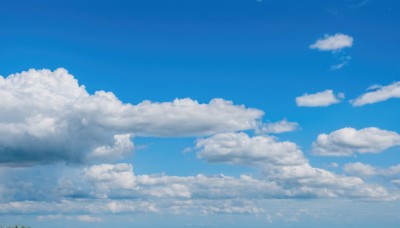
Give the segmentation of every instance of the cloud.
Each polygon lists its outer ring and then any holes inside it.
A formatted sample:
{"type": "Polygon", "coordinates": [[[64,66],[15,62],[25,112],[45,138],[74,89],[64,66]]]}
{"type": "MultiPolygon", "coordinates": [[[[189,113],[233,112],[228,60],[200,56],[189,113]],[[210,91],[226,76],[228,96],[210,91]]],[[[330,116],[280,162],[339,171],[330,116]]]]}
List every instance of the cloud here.
{"type": "Polygon", "coordinates": [[[118,159],[130,153],[134,147],[130,137],[145,136],[166,137],[204,136],[222,132],[246,130],[255,128],[264,114],[261,110],[247,108],[242,105],[235,105],[230,101],[215,99],[203,104],[189,98],[160,103],[148,101],[144,101],[136,105],[121,102],[112,92],[97,91],[93,94],[89,94],[83,85],[79,85],[77,80],[64,69],[60,68],[54,71],[46,70],[31,70],[9,76],[4,78],[0,76],[0,105],[2,109],[0,116],[0,163],[12,165],[30,165],[63,161],[70,163],[81,163],[94,160],[110,161],[118,159]]]}
{"type": "Polygon", "coordinates": [[[198,140],[196,144],[196,148],[198,151],[198,157],[212,163],[223,163],[262,167],[272,165],[296,165],[301,164],[307,161],[300,150],[297,145],[291,142],[278,142],[275,137],[263,135],[261,136],[250,137],[244,133],[221,133],[207,138],[198,140]]]}
{"type": "Polygon", "coordinates": [[[299,129],[299,124],[296,122],[290,122],[285,119],[282,120],[277,122],[267,123],[265,123],[255,130],[255,133],[258,134],[277,134],[287,132],[295,131],[299,129]]]}
{"type": "Polygon", "coordinates": [[[392,131],[382,130],[374,127],[366,128],[359,130],[352,128],[346,127],[348,128],[343,128],[330,133],[331,134],[320,134],[315,142],[314,141],[312,147],[312,151],[315,155],[328,156],[350,156],[356,152],[361,153],[379,153],[389,148],[400,144],[400,135],[392,131]]]}
{"type": "Polygon", "coordinates": [[[313,167],[307,163],[295,166],[285,166],[275,167],[272,169],[267,169],[264,171],[266,176],[269,180],[273,180],[285,189],[291,194],[297,198],[301,197],[312,198],[335,198],[339,197],[354,198],[377,199],[397,199],[397,197],[388,192],[386,189],[380,186],[367,184],[360,178],[351,176],[338,175],[329,171],[322,169],[313,167]]]}
{"type": "Polygon", "coordinates": [[[122,163],[120,164],[109,164],[95,165],[85,169],[83,175],[85,179],[93,183],[95,188],[97,189],[95,197],[100,198],[107,198],[109,193],[114,190],[122,191],[128,189],[133,189],[135,186],[135,178],[133,174],[133,167],[129,164],[122,163]]]}
{"type": "Polygon", "coordinates": [[[364,177],[373,176],[379,176],[388,178],[391,180],[398,177],[400,173],[400,164],[398,165],[391,166],[387,168],[383,168],[377,167],[367,164],[365,164],[361,162],[357,162],[353,163],[349,163],[345,165],[343,169],[347,173],[351,175],[364,177]]]}
{"type": "Polygon", "coordinates": [[[364,164],[360,162],[355,162],[357,163],[349,163],[345,165],[344,166],[343,168],[346,173],[357,176],[372,176],[376,175],[376,168],[370,165],[364,164]]]}
{"type": "Polygon", "coordinates": [[[316,49],[322,51],[337,51],[343,49],[343,48],[352,47],[353,43],[353,37],[344,34],[338,33],[334,35],[328,35],[326,34],[323,39],[318,39],[315,43],[309,46],[312,49],[316,49]]]}
{"type": "Polygon", "coordinates": [[[37,220],[41,221],[48,220],[75,220],[85,222],[100,222],[103,220],[100,218],[87,215],[80,215],[74,216],[58,214],[54,214],[52,215],[41,215],[37,216],[37,220]]]}
{"type": "Polygon", "coordinates": [[[345,66],[348,65],[349,61],[350,63],[351,57],[349,56],[343,56],[338,59],[341,61],[339,64],[333,65],[331,67],[332,70],[337,70],[341,69],[345,66]]]}
{"type": "MultiPolygon", "coordinates": [[[[71,191],[79,191],[85,188],[89,195],[80,195],[79,199],[100,199],[107,200],[128,199],[132,200],[141,199],[145,202],[161,202],[155,207],[161,210],[166,207],[165,201],[184,202],[188,200],[196,200],[205,206],[209,204],[208,200],[237,199],[243,199],[251,201],[256,199],[295,198],[330,198],[335,197],[375,199],[391,199],[392,195],[383,188],[379,186],[367,185],[362,179],[355,177],[338,175],[322,169],[312,167],[307,162],[299,165],[289,165],[267,166],[263,167],[262,176],[257,178],[247,175],[241,175],[237,178],[223,175],[207,175],[200,174],[193,176],[169,176],[161,174],[149,175],[134,175],[132,170],[115,171],[115,176],[120,172],[124,174],[129,172],[132,180],[134,180],[133,184],[121,186],[121,184],[113,182],[108,174],[100,173],[96,179],[88,178],[85,169],[82,176],[69,177],[72,182],[71,191]]],[[[94,165],[89,169],[96,169],[106,167],[125,166],[129,168],[129,164],[113,164],[94,165]]]]}
{"type": "Polygon", "coordinates": [[[351,102],[353,106],[362,106],[368,104],[373,104],[379,102],[380,102],[393,98],[400,98],[400,82],[395,82],[391,84],[386,86],[373,86],[368,89],[373,91],[363,94],[352,101],[351,102]]]}
{"type": "Polygon", "coordinates": [[[287,197],[312,197],[316,198],[337,197],[376,198],[388,198],[393,197],[383,187],[370,185],[366,184],[363,180],[357,177],[339,175],[323,169],[312,167],[304,157],[302,152],[295,143],[287,142],[279,142],[276,138],[268,136],[260,136],[250,137],[243,133],[226,133],[199,140],[195,145],[198,150],[198,157],[204,159],[208,162],[213,163],[222,163],[251,166],[261,170],[263,174],[264,181],[274,183],[281,189],[283,194],[287,197]]]}
{"type": "Polygon", "coordinates": [[[87,215],[79,215],[75,218],[77,218],[77,220],[85,222],[100,222],[103,220],[100,218],[87,215]]]}
{"type": "Polygon", "coordinates": [[[335,95],[332,90],[327,90],[313,94],[308,94],[306,93],[301,96],[297,97],[296,98],[296,102],[297,106],[302,107],[325,107],[334,104],[340,103],[342,98],[344,98],[344,94],[342,93],[335,95]]]}

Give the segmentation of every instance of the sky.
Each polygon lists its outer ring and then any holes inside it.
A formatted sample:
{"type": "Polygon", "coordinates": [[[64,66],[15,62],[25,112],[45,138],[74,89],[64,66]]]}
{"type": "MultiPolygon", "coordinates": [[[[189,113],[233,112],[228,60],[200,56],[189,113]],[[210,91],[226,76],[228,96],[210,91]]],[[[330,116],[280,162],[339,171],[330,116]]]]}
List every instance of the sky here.
{"type": "Polygon", "coordinates": [[[282,227],[398,227],[400,207],[400,108],[400,2],[393,0],[332,0],[322,1],[300,0],[220,0],[46,1],[4,0],[0,5],[0,226],[19,224],[34,227],[282,227]]]}

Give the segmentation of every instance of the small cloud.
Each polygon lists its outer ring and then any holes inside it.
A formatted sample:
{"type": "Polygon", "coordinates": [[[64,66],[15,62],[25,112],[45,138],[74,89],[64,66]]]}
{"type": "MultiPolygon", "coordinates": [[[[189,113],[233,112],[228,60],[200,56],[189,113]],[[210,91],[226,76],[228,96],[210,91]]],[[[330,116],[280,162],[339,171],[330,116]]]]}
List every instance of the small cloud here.
{"type": "Polygon", "coordinates": [[[332,162],[332,163],[328,165],[328,167],[333,168],[338,168],[339,166],[336,162],[332,162]]]}
{"type": "Polygon", "coordinates": [[[312,49],[316,49],[320,51],[338,51],[344,48],[352,47],[353,43],[353,37],[344,34],[338,33],[336,34],[331,36],[329,35],[325,35],[323,39],[318,39],[315,43],[309,46],[312,49]]]}
{"type": "Polygon", "coordinates": [[[344,94],[342,93],[335,95],[332,90],[327,90],[313,94],[308,94],[306,93],[301,96],[297,97],[296,98],[296,102],[297,106],[302,107],[325,107],[333,104],[340,103],[343,98],[344,100],[344,94]]]}
{"type": "Polygon", "coordinates": [[[340,58],[341,62],[341,63],[331,66],[331,70],[337,70],[341,69],[345,66],[348,65],[349,61],[350,63],[351,57],[349,56],[345,56],[340,58]]]}
{"type": "Polygon", "coordinates": [[[282,120],[277,122],[267,123],[265,123],[257,129],[255,131],[256,134],[277,134],[286,132],[290,132],[295,131],[299,129],[299,124],[296,122],[290,122],[285,119],[282,120]]]}
{"type": "Polygon", "coordinates": [[[80,215],[75,218],[78,220],[84,222],[100,222],[103,220],[100,218],[87,215],[80,215]]]}

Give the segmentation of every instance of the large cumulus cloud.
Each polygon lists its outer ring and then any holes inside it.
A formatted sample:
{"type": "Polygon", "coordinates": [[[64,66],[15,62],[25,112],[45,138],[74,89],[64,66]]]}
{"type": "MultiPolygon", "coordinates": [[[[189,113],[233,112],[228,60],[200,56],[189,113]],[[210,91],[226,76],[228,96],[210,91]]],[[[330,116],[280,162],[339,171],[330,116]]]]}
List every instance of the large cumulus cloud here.
{"type": "Polygon", "coordinates": [[[100,159],[120,158],[130,152],[134,147],[130,137],[139,136],[172,137],[208,135],[226,131],[246,130],[255,128],[264,113],[260,110],[247,108],[222,99],[213,99],[208,103],[202,104],[189,98],[160,103],[144,101],[136,105],[121,102],[112,92],[98,91],[93,94],[89,94],[83,85],[79,85],[78,81],[64,69],[60,68],[54,71],[46,70],[31,70],[11,75],[5,78],[0,76],[0,132],[0,163],[15,164],[21,165],[62,161],[77,163],[90,159],[100,159]]]}

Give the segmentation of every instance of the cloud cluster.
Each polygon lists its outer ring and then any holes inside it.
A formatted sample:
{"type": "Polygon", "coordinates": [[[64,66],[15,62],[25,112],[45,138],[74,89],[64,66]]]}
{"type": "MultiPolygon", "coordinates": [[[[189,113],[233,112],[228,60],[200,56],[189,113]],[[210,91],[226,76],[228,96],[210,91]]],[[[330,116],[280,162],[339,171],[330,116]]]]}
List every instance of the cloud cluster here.
{"type": "Polygon", "coordinates": [[[322,51],[336,51],[340,50],[344,48],[352,47],[353,43],[353,37],[350,36],[345,34],[338,33],[334,35],[325,35],[323,39],[318,39],[315,43],[309,46],[312,49],[316,49],[322,51]]]}
{"type": "Polygon", "coordinates": [[[213,99],[209,103],[203,104],[188,98],[160,103],[145,101],[136,105],[122,103],[112,92],[97,91],[93,94],[89,94],[83,85],[79,85],[77,80],[64,69],[60,68],[54,71],[46,70],[33,70],[11,75],[5,78],[0,76],[0,105],[2,109],[0,116],[0,163],[15,165],[30,165],[40,163],[50,163],[56,161],[66,161],[70,163],[81,163],[87,160],[108,160],[122,157],[130,152],[134,147],[129,137],[142,136],[168,137],[189,136],[200,136],[209,135],[221,132],[246,130],[255,128],[263,115],[263,111],[244,107],[222,99],[213,99]]]}
{"type": "Polygon", "coordinates": [[[81,175],[73,177],[64,177],[71,183],[67,188],[64,183],[62,187],[63,191],[57,194],[76,192],[73,194],[63,195],[67,197],[73,195],[83,199],[93,198],[114,200],[119,199],[144,199],[148,202],[170,200],[204,200],[241,199],[246,200],[263,199],[308,197],[313,198],[330,198],[335,197],[377,199],[390,199],[391,195],[383,187],[365,184],[362,178],[338,175],[323,169],[315,168],[305,162],[297,165],[276,165],[263,167],[262,178],[256,178],[249,175],[242,175],[238,178],[222,175],[207,176],[200,174],[193,176],[142,175],[134,175],[131,165],[125,163],[96,165],[84,170],[81,175]],[[89,194],[85,195],[78,194],[83,188],[89,194]]]}
{"type": "Polygon", "coordinates": [[[297,106],[302,107],[325,107],[334,104],[340,103],[343,98],[344,98],[344,94],[342,93],[335,95],[332,90],[327,90],[313,94],[303,94],[302,96],[296,97],[296,102],[297,106]]]}
{"type": "Polygon", "coordinates": [[[283,190],[283,194],[287,197],[345,197],[368,198],[389,198],[392,196],[383,187],[366,184],[362,179],[355,177],[338,175],[324,169],[312,167],[296,144],[289,142],[278,142],[275,137],[265,136],[260,136],[250,137],[243,133],[226,133],[213,136],[198,141],[196,147],[198,150],[198,157],[213,163],[223,163],[241,165],[252,166],[261,170],[265,181],[275,183],[283,190]]]}
{"type": "Polygon", "coordinates": [[[386,86],[375,86],[374,88],[370,88],[374,90],[373,91],[368,92],[360,96],[352,101],[351,102],[353,106],[362,106],[367,104],[371,104],[384,101],[393,98],[400,98],[400,82],[395,82],[391,84],[386,86]]]}
{"type": "Polygon", "coordinates": [[[312,147],[312,152],[317,155],[326,156],[350,156],[354,153],[379,153],[386,149],[400,144],[400,135],[392,131],[382,130],[378,128],[371,127],[358,130],[357,129],[346,127],[348,128],[343,128],[330,133],[331,134],[320,134],[315,142],[314,141],[312,147]]]}
{"type": "MultiPolygon", "coordinates": [[[[222,99],[214,99],[207,103],[201,103],[188,98],[161,103],[145,101],[135,105],[122,103],[113,93],[101,91],[90,94],[63,68],[53,72],[48,70],[32,70],[0,79],[0,105],[2,109],[0,116],[0,163],[17,166],[13,168],[0,166],[0,215],[19,214],[37,214],[39,220],[58,219],[70,219],[87,222],[100,222],[103,215],[125,213],[150,213],[199,214],[260,214],[266,210],[257,204],[258,200],[290,198],[352,198],[389,200],[398,199],[398,195],[378,185],[366,183],[359,175],[398,174],[398,166],[384,171],[361,164],[348,164],[345,168],[346,173],[355,176],[341,175],[311,165],[297,144],[289,141],[280,141],[277,137],[269,135],[296,130],[300,127],[296,122],[282,121],[262,124],[261,119],[264,113],[257,109],[247,108],[222,99]],[[207,162],[248,166],[256,169],[257,174],[234,177],[221,174],[216,175],[172,176],[163,174],[135,175],[132,163],[109,163],[127,156],[135,147],[131,139],[141,136],[162,137],[202,137],[195,142],[197,157],[207,162]],[[21,167],[21,165],[43,164],[52,163],[46,166],[21,167]],[[247,130],[255,130],[255,136],[243,133],[247,130]],[[64,161],[75,165],[58,163],[64,161]]],[[[358,130],[346,128],[331,133],[320,135],[313,145],[313,152],[322,155],[350,155],[355,152],[376,152],[400,144],[400,137],[397,133],[373,128],[358,130]]],[[[340,102],[342,95],[335,95],[331,89],[316,94],[306,95],[295,99],[299,106],[325,106],[340,102]]]]}

